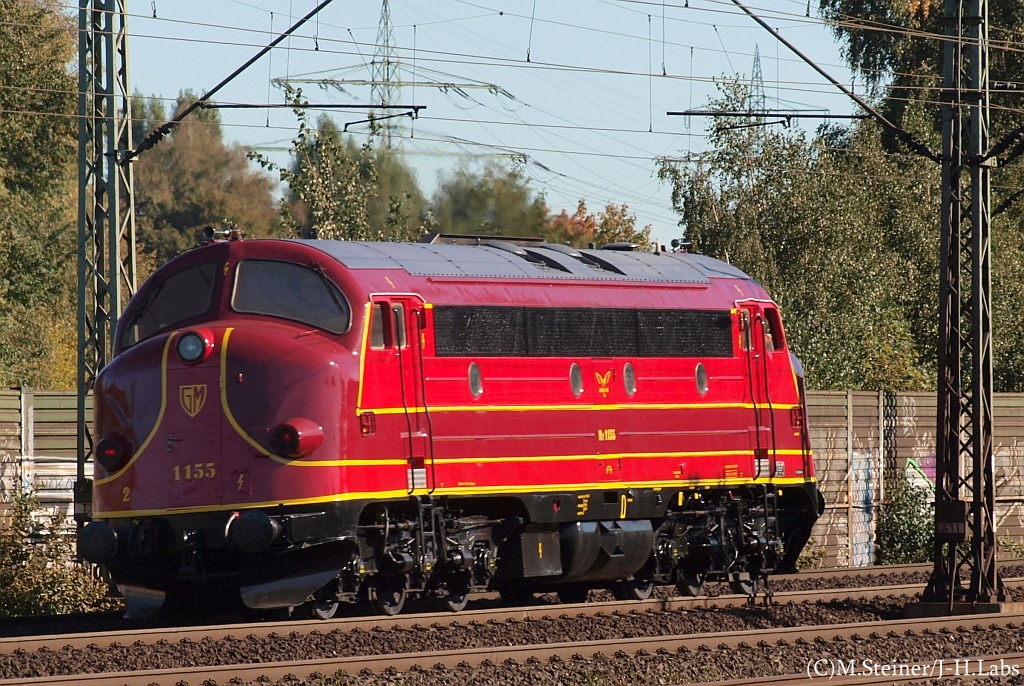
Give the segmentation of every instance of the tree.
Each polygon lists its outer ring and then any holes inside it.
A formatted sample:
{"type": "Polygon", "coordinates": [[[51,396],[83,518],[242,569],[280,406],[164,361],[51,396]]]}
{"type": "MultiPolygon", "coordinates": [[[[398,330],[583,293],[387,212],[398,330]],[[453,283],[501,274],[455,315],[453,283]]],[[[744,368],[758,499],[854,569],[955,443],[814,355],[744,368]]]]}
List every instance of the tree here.
{"type": "Polygon", "coordinates": [[[315,127],[310,124],[307,113],[298,100],[301,96],[300,90],[296,96],[295,114],[299,120],[299,132],[293,140],[293,166],[289,169],[281,168],[260,158],[265,167],[279,170],[281,180],[288,185],[289,197],[282,210],[282,221],[294,235],[304,236],[313,228],[319,238],[349,240],[373,240],[373,234],[369,216],[369,201],[375,190],[376,172],[368,145],[358,149],[351,140],[341,141],[336,125],[326,116],[321,117],[315,127]]]}
{"type": "Polygon", "coordinates": [[[618,206],[610,202],[598,215],[598,224],[595,233],[596,242],[599,246],[619,242],[635,243],[640,250],[652,250],[653,242],[650,236],[652,228],[650,224],[640,230],[636,230],[636,213],[629,213],[627,204],[618,206]]]}
{"type": "Polygon", "coordinates": [[[10,498],[6,520],[0,530],[0,617],[18,617],[36,615],[54,615],[113,609],[119,605],[119,601],[108,599],[106,584],[94,576],[88,567],[75,563],[74,539],[68,539],[66,515],[59,512],[48,516],[41,509],[34,493],[16,489],[10,498]]]}
{"type": "Polygon", "coordinates": [[[52,0],[0,0],[0,69],[4,82],[0,97],[0,179],[10,190],[36,192],[65,181],[76,154],[77,125],[75,121],[77,82],[68,67],[75,54],[75,29],[62,3],[52,0]]]}
{"type": "Polygon", "coordinates": [[[504,169],[494,162],[489,162],[479,173],[464,167],[442,178],[430,206],[434,230],[444,233],[520,236],[541,236],[546,234],[550,225],[547,206],[542,194],[535,193],[522,173],[515,169],[504,169]]]}
{"type": "Polygon", "coordinates": [[[75,297],[75,272],[66,267],[75,260],[75,205],[67,200],[75,195],[76,105],[76,80],[68,65],[74,56],[76,34],[62,3],[45,1],[0,0],[0,71],[4,76],[4,87],[0,89],[0,208],[0,339],[0,386],[23,385],[65,388],[74,384],[76,352],[75,297]]]}
{"type": "MultiPolygon", "coordinates": [[[[843,42],[846,61],[874,86],[877,105],[887,117],[926,142],[935,152],[941,149],[940,112],[944,42],[933,38],[944,33],[944,3],[936,0],[820,0],[821,15],[830,21],[837,38],[843,42]]],[[[1024,322],[1024,239],[1020,231],[1022,216],[1019,188],[1024,187],[1024,166],[1019,159],[1009,164],[1020,150],[1001,156],[1000,164],[992,169],[992,250],[993,371],[996,391],[1024,391],[1024,356],[1018,341],[1024,322]]],[[[1024,34],[1024,4],[1017,2],[998,2],[989,4],[990,62],[990,82],[1012,84],[1024,80],[1024,53],[1012,47],[1024,34]]],[[[1019,98],[1014,88],[995,88],[991,93],[991,139],[992,145],[1020,126],[1019,98]]],[[[889,153],[906,152],[893,135],[886,132],[880,136],[882,148],[889,153]]],[[[921,295],[929,307],[923,314],[936,318],[937,291],[921,295]]],[[[932,194],[938,194],[939,182],[936,173],[928,171],[932,194]]],[[[938,215],[930,216],[931,231],[938,233],[938,215]]],[[[890,203],[890,196],[879,196],[875,202],[890,203]]]]}
{"type": "MultiPolygon", "coordinates": [[[[272,179],[250,167],[247,148],[236,144],[224,144],[218,111],[214,109],[201,109],[178,125],[164,141],[140,156],[135,165],[136,221],[138,240],[142,251],[155,252],[156,264],[161,264],[178,252],[196,244],[199,231],[207,225],[238,227],[247,236],[266,236],[271,234],[277,214],[272,193],[272,179]]],[[[159,124],[163,111],[160,102],[151,99],[147,105],[136,98],[135,118],[138,133],[144,134],[159,124]]],[[[195,94],[185,90],[178,98],[177,108],[179,112],[195,100],[195,94]]]]}
{"type": "Polygon", "coordinates": [[[549,242],[569,245],[579,248],[587,247],[594,240],[597,227],[597,218],[592,214],[588,213],[585,200],[581,199],[578,204],[576,212],[570,216],[564,208],[559,215],[553,218],[547,236],[549,242]]]}
{"type": "Polygon", "coordinates": [[[417,241],[424,232],[424,223],[426,216],[427,203],[413,172],[403,160],[400,152],[381,146],[372,149],[373,165],[376,171],[376,191],[369,203],[368,212],[371,226],[384,228],[382,239],[396,241],[404,240],[417,241]]]}
{"type": "Polygon", "coordinates": [[[76,272],[67,266],[76,262],[74,209],[66,198],[75,196],[71,179],[66,179],[64,184],[48,192],[12,191],[0,185],[0,260],[0,387],[29,386],[40,388],[68,388],[74,386],[77,373],[76,272]]]}
{"type": "Polygon", "coordinates": [[[626,203],[620,206],[610,203],[596,216],[587,212],[586,202],[582,198],[578,204],[576,212],[570,217],[564,208],[561,213],[553,218],[546,234],[548,242],[565,243],[582,249],[592,243],[599,247],[613,242],[628,242],[637,244],[638,249],[649,250],[654,247],[650,237],[651,229],[649,225],[638,231],[636,227],[636,215],[629,213],[626,203]]]}
{"type": "MultiPolygon", "coordinates": [[[[713,149],[690,160],[660,160],[659,175],[671,184],[673,204],[697,250],[734,263],[764,285],[783,308],[790,345],[803,360],[810,388],[923,389],[934,384],[935,294],[937,287],[937,238],[933,219],[938,216],[937,169],[928,161],[912,156],[893,156],[881,148],[878,128],[869,122],[852,129],[822,129],[813,139],[796,130],[774,130],[767,127],[730,128],[728,119],[710,133],[713,149]]],[[[722,110],[737,109],[746,96],[740,87],[723,86],[723,97],[712,105],[722,110]]]]}
{"type": "Polygon", "coordinates": [[[299,125],[298,133],[292,141],[292,161],[290,167],[282,167],[257,154],[252,156],[265,168],[277,171],[289,188],[281,210],[281,220],[289,233],[298,236],[316,235],[321,238],[345,240],[414,240],[419,237],[424,200],[412,172],[393,151],[374,147],[375,136],[371,135],[363,145],[357,145],[351,137],[343,137],[336,124],[326,115],[320,117],[314,125],[307,114],[301,90],[288,90],[299,125]]]}
{"type": "Polygon", "coordinates": [[[932,559],[934,547],[934,519],[933,508],[934,494],[924,487],[915,485],[904,471],[899,471],[894,483],[888,485],[886,491],[886,502],[880,509],[876,532],[876,564],[902,564],[926,562],[932,559]]]}

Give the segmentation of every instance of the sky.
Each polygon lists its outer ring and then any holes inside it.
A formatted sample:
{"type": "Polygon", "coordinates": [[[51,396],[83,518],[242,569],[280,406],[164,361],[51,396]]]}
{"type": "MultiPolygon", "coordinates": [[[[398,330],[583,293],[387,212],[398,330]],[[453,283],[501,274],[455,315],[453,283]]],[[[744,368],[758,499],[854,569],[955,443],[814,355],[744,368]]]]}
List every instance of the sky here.
{"type": "MultiPolygon", "coordinates": [[[[654,237],[664,244],[680,234],[668,187],[657,180],[655,158],[683,156],[707,149],[708,117],[669,116],[666,112],[705,108],[723,79],[750,80],[757,51],[768,109],[810,109],[837,114],[853,113],[853,103],[727,0],[389,0],[399,85],[393,103],[424,106],[417,119],[397,116],[392,138],[429,196],[445,173],[491,159],[508,166],[514,159],[553,212],[574,212],[581,198],[594,213],[609,203],[626,204],[637,216],[638,228],[651,224],[654,237]]],[[[128,0],[131,89],[172,101],[183,88],[202,94],[217,85],[273,39],[317,6],[316,0],[128,0]]],[[[215,101],[251,105],[284,104],[283,79],[301,88],[309,103],[370,105],[375,100],[369,85],[339,81],[368,81],[377,51],[382,1],[334,0],[294,34],[216,93],[215,101]],[[337,85],[311,83],[328,78],[337,85]]],[[[747,5],[834,77],[849,85],[852,78],[829,31],[806,0],[744,0],[747,5]]],[[[254,147],[283,164],[298,122],[289,108],[221,109],[225,139],[254,147]]],[[[365,108],[324,110],[362,142],[368,131],[365,108]]],[[[800,125],[813,130],[822,120],[807,120],[800,125]]]]}

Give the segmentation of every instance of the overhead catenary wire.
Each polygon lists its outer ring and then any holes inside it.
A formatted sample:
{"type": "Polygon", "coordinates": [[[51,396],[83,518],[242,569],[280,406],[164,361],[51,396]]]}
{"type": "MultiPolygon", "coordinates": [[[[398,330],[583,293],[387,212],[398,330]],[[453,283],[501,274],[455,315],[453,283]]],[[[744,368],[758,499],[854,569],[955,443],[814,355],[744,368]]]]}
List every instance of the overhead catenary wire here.
{"type": "MultiPolygon", "coordinates": [[[[894,25],[884,25],[879,22],[873,22],[876,28],[894,33],[934,40],[948,40],[943,34],[917,31],[894,25]]],[[[257,29],[248,29],[241,27],[188,20],[161,18],[161,23],[177,23],[187,25],[246,32],[262,33],[257,29]]],[[[993,50],[998,50],[1001,44],[1008,48],[1013,48],[1024,53],[1024,41],[991,41],[993,50]]],[[[779,15],[791,20],[799,19],[803,20],[803,16],[792,13],[781,13],[768,8],[757,8],[769,15],[779,15]]],[[[548,20],[538,19],[540,21],[591,31],[603,31],[594,27],[587,27],[548,20]]],[[[620,32],[603,30],[607,33],[641,40],[640,36],[633,36],[620,32]]],[[[827,24],[821,20],[812,18],[803,22],[808,25],[822,25],[827,24]]],[[[444,21],[461,21],[465,19],[473,19],[485,15],[479,15],[475,17],[469,17],[461,19],[445,20],[434,23],[444,23],[444,21]]],[[[629,2],[634,0],[604,0],[610,4],[629,2]]],[[[484,6],[464,0],[457,0],[465,4],[478,7],[484,6]]],[[[254,45],[250,43],[226,42],[222,44],[243,45],[254,45]]],[[[148,15],[140,14],[136,15],[128,14],[130,16],[148,19],[148,15]]],[[[681,7],[677,4],[668,5],[662,1],[661,6],[681,7]]],[[[670,44],[683,47],[691,47],[683,44],[668,42],[670,44]]],[[[858,24],[852,28],[866,28],[862,25],[858,24]]],[[[502,11],[502,13],[511,16],[517,16],[511,13],[502,11]]],[[[842,65],[830,64],[824,66],[835,67],[842,65]]],[[[6,22],[0,21],[0,24],[13,24],[13,22],[6,22]]],[[[720,4],[727,4],[727,0],[721,0],[720,4]]],[[[161,38],[161,36],[147,36],[151,38],[161,38]]],[[[845,26],[847,24],[842,22],[837,25],[845,26]]],[[[915,76],[911,74],[902,74],[908,76],[915,76]]],[[[247,6],[254,7],[257,6],[247,4],[247,6]]],[[[704,8],[702,11],[712,11],[704,8]]],[[[680,21],[674,18],[670,21],[680,21]]],[[[898,71],[892,73],[900,75],[898,71]]],[[[831,25],[836,25],[835,23],[827,23],[831,25]]],[[[713,10],[719,12],[724,10],[713,10]]],[[[992,27],[998,30],[999,27],[992,27]]],[[[371,42],[366,45],[373,45],[371,42]]],[[[351,34],[351,29],[347,29],[351,34]]],[[[264,9],[263,11],[271,12],[264,9]]]]}
{"type": "MultiPolygon", "coordinates": [[[[597,67],[602,66],[601,62],[573,59],[565,60],[569,62],[577,63],[564,65],[566,69],[561,68],[562,65],[552,64],[546,71],[550,73],[552,79],[567,79],[572,78],[572,74],[587,73],[600,74],[605,73],[610,76],[642,76],[647,81],[648,89],[648,108],[643,108],[643,100],[637,99],[641,102],[621,103],[625,107],[632,105],[631,111],[635,112],[643,109],[648,109],[647,115],[648,121],[648,125],[646,133],[653,134],[653,116],[651,113],[651,103],[653,100],[653,89],[651,85],[655,77],[660,75],[654,73],[657,65],[653,65],[649,54],[649,58],[646,73],[642,70],[619,70],[617,73],[613,70],[600,71],[602,70],[595,70],[586,72],[575,67],[597,67]]],[[[521,124],[516,122],[502,123],[502,125],[525,125],[534,128],[539,128],[546,131],[564,131],[570,140],[580,137],[573,133],[573,129],[581,133],[601,129],[606,129],[605,133],[610,133],[620,138],[626,138],[627,133],[629,140],[638,140],[642,141],[651,140],[661,140],[659,139],[644,139],[636,138],[629,129],[628,123],[624,126],[618,129],[614,126],[601,127],[575,126],[577,127],[554,128],[561,125],[550,125],[551,120],[544,116],[530,115],[524,112],[523,117],[527,122],[527,124],[521,124]]],[[[489,61],[493,57],[484,53],[487,51],[477,50],[461,50],[458,52],[441,50],[437,51],[432,54],[428,51],[422,52],[418,49],[423,47],[423,44],[416,45],[416,41],[414,39],[414,53],[417,59],[421,58],[429,64],[433,59],[440,61],[449,58],[444,64],[472,64],[476,63],[475,56],[480,56],[489,61]]],[[[645,6],[632,3],[633,7],[642,7],[643,14],[650,15],[649,7],[660,7],[663,13],[663,39],[665,36],[665,29],[666,25],[672,26],[671,22],[679,21],[679,18],[672,16],[664,17],[670,9],[681,6],[681,3],[671,3],[664,0],[660,0],[654,3],[649,3],[645,6]]],[[[738,17],[740,15],[734,10],[728,13],[722,10],[729,8],[720,2],[717,7],[711,8],[719,13],[716,19],[717,25],[721,26],[724,32],[727,26],[729,31],[732,31],[734,22],[730,21],[726,16],[738,17]]],[[[784,87],[792,82],[798,87],[793,92],[816,93],[821,93],[823,90],[816,86],[804,83],[802,85],[796,80],[781,78],[774,80],[777,88],[780,86],[784,87]]],[[[353,40],[344,46],[350,48],[349,50],[336,51],[332,54],[352,54],[352,48],[357,51],[361,48],[364,53],[367,45],[372,45],[373,41],[366,41],[362,42],[355,40],[357,36],[350,34],[353,40]]],[[[321,50],[328,52],[333,50],[341,45],[330,36],[317,31],[321,45],[321,50]]],[[[692,94],[696,82],[698,90],[701,83],[709,84],[715,82],[716,78],[709,78],[703,74],[697,74],[699,80],[695,81],[685,77],[681,80],[687,82],[692,94]]],[[[461,118],[464,121],[478,121],[485,126],[494,128],[496,125],[491,118],[485,117],[480,117],[481,112],[472,113],[476,116],[461,118]]],[[[449,21],[446,25],[451,25],[452,28],[461,31],[466,31],[471,24],[469,23],[462,23],[462,17],[449,21]]],[[[930,97],[920,98],[914,98],[914,91],[908,91],[906,101],[921,102],[929,102],[933,100],[930,97]]],[[[229,121],[224,122],[224,127],[236,127],[235,121],[245,120],[238,116],[231,116],[229,121]]],[[[551,17],[538,17],[534,11],[533,20],[538,27],[541,27],[542,22],[546,22],[551,17]]],[[[650,18],[648,15],[648,22],[649,22],[647,39],[649,53],[652,54],[653,48],[650,44],[652,31],[650,24],[650,18]]],[[[527,66],[522,64],[522,44],[520,41],[518,57],[519,67],[532,68],[533,64],[527,66]]],[[[705,10],[696,6],[706,3],[692,3],[695,7],[688,11],[698,15],[705,10]]],[[[553,148],[560,148],[564,147],[570,150],[567,154],[572,155],[575,148],[570,145],[562,146],[561,144],[549,146],[553,148]]],[[[779,19],[785,22],[788,16],[783,13],[774,13],[773,20],[779,19]]],[[[822,25],[821,21],[805,21],[803,25],[807,26],[822,25]]],[[[307,44],[300,45],[298,49],[304,52],[309,50],[311,46],[307,44]]],[[[798,3],[789,2],[784,9],[792,9],[796,5],[802,4],[798,3]]],[[[730,39],[728,42],[729,46],[736,45],[731,36],[727,32],[726,37],[730,39]]],[[[453,122],[459,122],[460,116],[445,118],[453,122]]],[[[687,136],[684,140],[691,141],[695,138],[699,139],[697,135],[687,136]]],[[[299,35],[300,31],[295,34],[295,42],[301,42],[299,35]]],[[[641,147],[648,147],[652,149],[657,149],[657,146],[649,145],[643,145],[641,142],[641,147]]],[[[663,40],[663,54],[666,46],[671,42],[663,40]]],[[[660,76],[666,77],[667,69],[663,68],[660,76]]],[[[721,56],[723,53],[717,49],[711,52],[721,56]]],[[[627,3],[613,2],[609,2],[610,5],[621,5],[627,3]]],[[[919,78],[930,78],[926,75],[914,75],[919,78]]],[[[324,27],[330,26],[328,21],[323,21],[324,27]]],[[[430,20],[422,22],[417,21],[417,24],[427,24],[430,20]]],[[[696,47],[696,51],[700,52],[704,48],[696,47]]],[[[234,44],[230,41],[223,41],[224,44],[234,44]]],[[[688,46],[688,49],[693,52],[694,46],[688,46]]],[[[612,33],[627,33],[629,32],[617,31],[612,33]]],[[[923,81],[923,83],[934,83],[934,81],[923,81]]],[[[700,59],[692,61],[700,64],[700,59]]],[[[633,38],[640,38],[640,36],[630,36],[633,38]]],[[[615,64],[610,65],[616,67],[621,65],[615,64]]],[[[539,53],[546,57],[547,53],[539,53]]],[[[265,24],[262,31],[266,32],[265,24]]],[[[804,7],[800,7],[801,14],[804,7]]],[[[736,52],[741,55],[742,50],[736,52]]],[[[289,56],[291,59],[291,53],[289,50],[289,56]]],[[[331,31],[327,29],[329,35],[331,31]]],[[[634,89],[637,84],[633,84],[634,89]]],[[[689,125],[689,120],[685,123],[689,125]]],[[[679,131],[675,135],[680,135],[679,131]]],[[[545,146],[535,146],[541,148],[545,146]]],[[[645,154],[646,150],[640,154],[645,154]]],[[[599,147],[604,148],[603,144],[599,147]]],[[[471,14],[470,11],[465,14],[471,14]]],[[[659,91],[662,90],[659,85],[659,91]]],[[[237,126],[241,128],[242,124],[237,126]]],[[[558,62],[557,58],[554,62],[558,62]]],[[[585,105],[582,109],[586,109],[585,105]]],[[[264,9],[261,11],[268,11],[264,9]]]]}
{"type": "Polygon", "coordinates": [[[939,156],[933,152],[922,142],[903,128],[895,125],[858,95],[853,92],[834,78],[809,58],[762,19],[750,10],[738,0],[730,0],[788,48],[802,59],[823,77],[851,98],[881,124],[892,132],[906,145],[920,154],[935,161],[939,161],[939,156]]]}
{"type": "Polygon", "coordinates": [[[300,27],[334,0],[323,0],[315,8],[277,38],[272,41],[264,48],[197,100],[184,109],[173,118],[149,134],[135,149],[126,153],[125,158],[119,162],[126,163],[140,154],[158,144],[173,128],[231,81],[288,37],[294,31],[300,27]]]}
{"type": "MultiPolygon", "coordinates": [[[[137,37],[146,38],[173,40],[187,40],[191,42],[203,42],[226,45],[254,45],[250,43],[241,43],[229,41],[198,41],[193,37],[186,39],[169,38],[165,36],[150,36],[140,35],[137,37]]],[[[229,28],[235,30],[246,30],[235,27],[227,27],[222,25],[212,24],[205,24],[189,21],[191,22],[181,22],[193,25],[199,25],[217,28],[229,28]]],[[[922,78],[926,78],[934,80],[938,78],[933,75],[917,75],[905,73],[901,75],[922,78]]],[[[465,57],[470,60],[482,57],[467,54],[465,57]]],[[[352,41],[358,52],[359,43],[353,40],[352,41]]],[[[777,81],[776,84],[783,83],[789,83],[785,82],[777,81]]],[[[373,43],[366,43],[366,45],[373,45],[373,43]]],[[[572,67],[566,64],[567,69],[572,67]]],[[[900,72],[894,72],[894,74],[900,74],[900,72]]],[[[339,54],[347,54],[343,52],[339,54]]]]}

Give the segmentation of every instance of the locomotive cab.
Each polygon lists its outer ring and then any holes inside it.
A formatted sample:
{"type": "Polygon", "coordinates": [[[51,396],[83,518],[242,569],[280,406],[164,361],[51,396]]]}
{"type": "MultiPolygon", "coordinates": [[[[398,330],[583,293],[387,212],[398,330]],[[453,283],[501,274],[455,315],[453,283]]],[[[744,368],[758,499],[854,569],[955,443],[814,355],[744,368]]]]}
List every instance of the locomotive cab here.
{"type": "MultiPolygon", "coordinates": [[[[268,574],[276,580],[308,565],[287,559],[295,547],[345,538],[337,532],[338,507],[299,507],[282,518],[268,515],[290,498],[303,474],[292,465],[316,464],[325,453],[335,458],[320,491],[334,494],[346,488],[344,449],[351,422],[342,412],[345,382],[357,375],[352,349],[358,350],[359,335],[345,336],[353,330],[353,310],[342,288],[316,264],[281,250],[239,258],[235,244],[218,243],[185,254],[155,273],[126,310],[118,336],[117,355],[98,378],[94,433],[99,437],[94,474],[94,521],[83,530],[81,545],[84,557],[107,566],[133,606],[160,602],[166,592],[195,583],[229,586],[225,594],[237,596],[239,585],[261,588],[268,574]],[[273,558],[249,569],[247,556],[273,558]]],[[[285,604],[300,604],[310,590],[282,590],[285,604]]],[[[325,578],[338,574],[332,566],[325,578]]]]}

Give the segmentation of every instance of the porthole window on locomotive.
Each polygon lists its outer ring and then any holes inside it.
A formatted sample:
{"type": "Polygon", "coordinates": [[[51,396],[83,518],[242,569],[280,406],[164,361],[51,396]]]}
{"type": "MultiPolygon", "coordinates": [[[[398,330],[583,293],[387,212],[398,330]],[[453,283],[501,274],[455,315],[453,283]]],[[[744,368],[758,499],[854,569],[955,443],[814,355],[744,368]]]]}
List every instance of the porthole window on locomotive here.
{"type": "Polygon", "coordinates": [[[472,362],[469,367],[468,373],[468,377],[470,392],[474,399],[480,398],[483,392],[482,377],[480,369],[476,362],[472,362]]]}
{"type": "Polygon", "coordinates": [[[708,378],[704,363],[698,363],[695,372],[695,379],[698,392],[702,397],[708,392],[708,378]]]}
{"type": "Polygon", "coordinates": [[[570,379],[573,395],[578,398],[583,394],[583,377],[581,369],[577,363],[573,363],[570,369],[570,379]]]}
{"type": "Polygon", "coordinates": [[[623,371],[623,377],[624,389],[628,396],[632,397],[636,391],[636,378],[635,371],[631,363],[627,362],[624,366],[623,371]]]}

